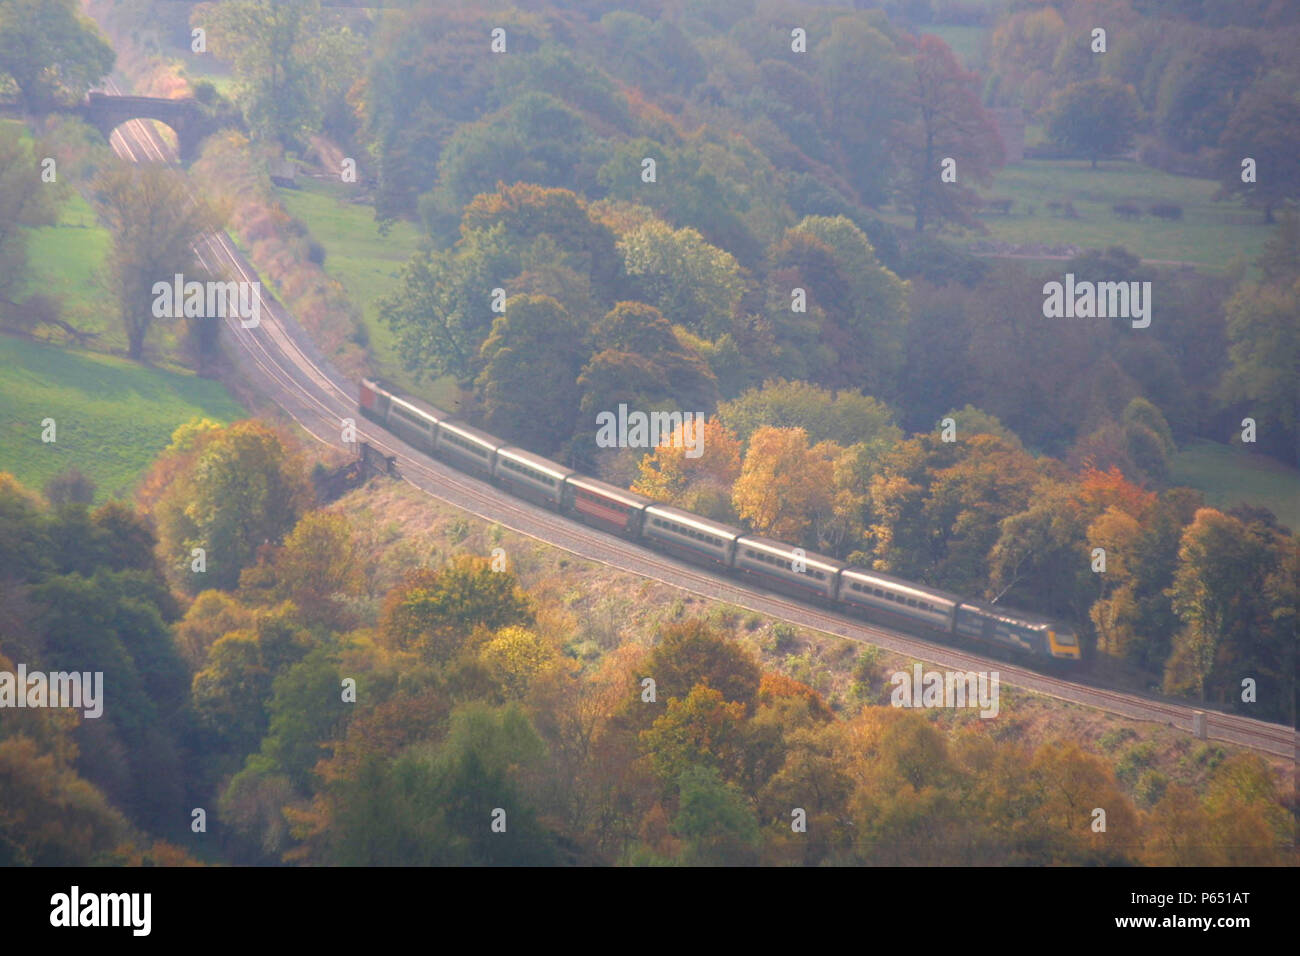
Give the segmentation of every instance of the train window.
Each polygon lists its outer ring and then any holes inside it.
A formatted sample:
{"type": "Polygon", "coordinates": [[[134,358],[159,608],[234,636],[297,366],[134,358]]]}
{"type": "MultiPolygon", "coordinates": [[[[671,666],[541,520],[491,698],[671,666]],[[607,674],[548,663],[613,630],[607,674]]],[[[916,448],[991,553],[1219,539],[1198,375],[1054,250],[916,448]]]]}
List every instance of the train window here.
{"type": "Polygon", "coordinates": [[[913,598],[908,598],[906,602],[908,606],[913,608],[917,607],[917,601],[913,598]]]}

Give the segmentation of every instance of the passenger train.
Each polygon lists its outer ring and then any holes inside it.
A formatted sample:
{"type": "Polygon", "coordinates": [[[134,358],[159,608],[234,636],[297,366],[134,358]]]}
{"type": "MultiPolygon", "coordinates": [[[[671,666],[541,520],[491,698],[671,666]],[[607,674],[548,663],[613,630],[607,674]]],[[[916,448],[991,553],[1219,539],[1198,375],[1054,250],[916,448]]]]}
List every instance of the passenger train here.
{"type": "Polygon", "coordinates": [[[1072,663],[1082,659],[1077,634],[1069,627],[1043,617],[977,601],[848,564],[656,502],[644,496],[586,476],[526,450],[512,446],[417,399],[400,396],[375,380],[364,380],[360,386],[359,407],[361,414],[421,451],[494,482],[519,497],[539,503],[598,528],[699,563],[731,571],[768,587],[916,634],[973,641],[1041,661],[1072,663]]]}

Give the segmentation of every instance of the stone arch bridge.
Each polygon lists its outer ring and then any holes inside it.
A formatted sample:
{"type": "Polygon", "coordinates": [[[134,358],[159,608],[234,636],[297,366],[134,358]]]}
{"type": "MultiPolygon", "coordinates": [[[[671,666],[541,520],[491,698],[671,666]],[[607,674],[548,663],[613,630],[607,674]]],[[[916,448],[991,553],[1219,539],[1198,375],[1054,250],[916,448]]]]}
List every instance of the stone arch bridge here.
{"type": "Polygon", "coordinates": [[[173,130],[177,138],[181,161],[188,162],[197,158],[202,140],[222,128],[239,124],[237,118],[210,114],[195,98],[174,99],[129,95],[115,95],[92,90],[77,110],[83,120],[98,129],[107,140],[119,125],[132,119],[152,119],[163,123],[173,130]]]}

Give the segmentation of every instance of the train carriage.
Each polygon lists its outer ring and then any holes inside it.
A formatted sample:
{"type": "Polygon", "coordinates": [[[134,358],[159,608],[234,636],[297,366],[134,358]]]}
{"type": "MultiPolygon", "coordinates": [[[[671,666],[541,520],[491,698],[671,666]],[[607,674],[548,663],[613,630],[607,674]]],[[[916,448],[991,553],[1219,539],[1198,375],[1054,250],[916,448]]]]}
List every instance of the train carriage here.
{"type": "Polygon", "coordinates": [[[559,465],[543,457],[517,447],[508,446],[497,449],[493,475],[498,481],[520,496],[544,503],[558,510],[562,503],[565,479],[576,473],[571,469],[559,465]]]}
{"type": "Polygon", "coordinates": [[[654,503],[646,508],[642,529],[642,537],[667,549],[696,560],[705,560],[725,566],[731,566],[737,539],[744,533],[739,529],[695,515],[682,509],[654,503]]]}
{"type": "Polygon", "coordinates": [[[768,584],[805,595],[812,594],[830,601],[835,599],[840,572],[849,566],[844,563],[823,555],[805,552],[800,549],[772,539],[754,535],[744,535],[737,542],[733,566],[745,573],[759,577],[768,584]]]}
{"type": "Polygon", "coordinates": [[[574,473],[567,478],[564,489],[564,510],[578,516],[586,522],[633,537],[640,535],[645,508],[654,503],[652,499],[598,480],[574,473]]]}
{"type": "Polygon", "coordinates": [[[487,433],[458,421],[444,421],[439,424],[436,447],[437,454],[458,466],[488,477],[492,476],[496,451],[503,443],[487,433]]]}
{"type": "Polygon", "coordinates": [[[431,455],[435,449],[438,424],[449,417],[446,413],[416,398],[397,396],[376,381],[367,380],[362,382],[359,404],[363,415],[375,421],[414,447],[431,455]]]}
{"type": "Polygon", "coordinates": [[[921,587],[891,576],[852,567],[842,571],[840,578],[839,601],[880,616],[905,619],[909,622],[945,632],[950,631],[954,612],[960,600],[959,596],[932,589],[921,587]]]}

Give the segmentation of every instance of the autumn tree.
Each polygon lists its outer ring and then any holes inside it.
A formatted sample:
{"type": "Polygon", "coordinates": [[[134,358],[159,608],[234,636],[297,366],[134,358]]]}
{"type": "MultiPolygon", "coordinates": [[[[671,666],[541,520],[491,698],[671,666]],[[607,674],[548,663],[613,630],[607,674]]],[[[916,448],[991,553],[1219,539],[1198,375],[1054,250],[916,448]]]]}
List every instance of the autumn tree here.
{"type": "MultiPolygon", "coordinates": [[[[660,641],[643,664],[640,672],[656,680],[656,695],[660,701],[686,697],[698,683],[719,691],[724,702],[742,704],[748,710],[754,706],[761,679],[760,669],[748,653],[729,641],[717,628],[698,618],[665,626],[659,635],[660,641]]],[[[638,686],[631,713],[639,715],[648,710],[640,702],[638,686]]]]}
{"type": "Polygon", "coordinates": [[[948,45],[932,34],[926,34],[912,42],[906,76],[906,111],[892,138],[899,172],[896,193],[899,202],[914,213],[915,233],[922,234],[928,225],[941,226],[946,222],[974,225],[973,210],[978,200],[970,184],[989,185],[993,171],[1003,164],[1003,148],[993,121],[980,102],[975,86],[976,76],[963,70],[948,45]],[[949,160],[956,160],[956,181],[945,181],[942,164],[949,160]]]}
{"type": "Polygon", "coordinates": [[[620,404],[626,404],[630,409],[648,412],[654,410],[706,412],[717,403],[717,381],[701,355],[690,345],[682,342],[662,314],[652,306],[634,302],[619,302],[596,327],[593,333],[595,351],[577,379],[583,394],[580,405],[581,423],[576,434],[595,434],[597,416],[602,412],[615,412],[620,404]]]}
{"type": "Polygon", "coordinates": [[[722,423],[713,417],[699,427],[701,434],[691,434],[692,443],[700,442],[703,451],[694,457],[688,457],[683,435],[675,434],[666,440],[661,435],[661,443],[655,450],[641,459],[638,477],[632,486],[633,490],[659,501],[722,520],[731,516],[730,498],[733,485],[741,470],[740,443],[722,423]]]}
{"type": "Polygon", "coordinates": [[[958,591],[980,590],[986,585],[986,558],[1000,535],[1000,521],[1025,509],[1040,476],[1040,466],[1032,457],[995,436],[978,434],[955,442],[942,442],[938,435],[925,435],[903,443],[884,460],[883,468],[870,480],[872,550],[876,568],[958,591]]]}
{"type": "Polygon", "coordinates": [[[787,541],[803,542],[814,540],[817,524],[830,516],[834,485],[834,462],[840,450],[834,443],[826,442],[810,447],[806,432],[801,428],[775,428],[764,426],[756,430],[750,438],[741,472],[734,485],[733,502],[738,515],[759,533],[787,541]]]}
{"type": "Polygon", "coordinates": [[[486,559],[462,556],[439,570],[422,569],[413,571],[401,585],[391,591],[385,600],[380,625],[381,640],[394,649],[414,652],[423,658],[446,662],[454,655],[470,631],[480,626],[494,632],[509,626],[530,626],[534,620],[531,606],[512,573],[493,571],[486,559]]]}
{"type": "MultiPolygon", "coordinates": [[[[365,590],[362,554],[347,516],[333,512],[313,511],[304,515],[272,557],[261,584],[272,601],[290,600],[299,608],[305,622],[345,631],[354,618],[347,608],[347,602],[360,596],[365,590]]],[[[251,569],[246,569],[241,580],[241,589],[249,582],[251,569]]]]}

